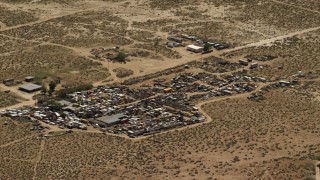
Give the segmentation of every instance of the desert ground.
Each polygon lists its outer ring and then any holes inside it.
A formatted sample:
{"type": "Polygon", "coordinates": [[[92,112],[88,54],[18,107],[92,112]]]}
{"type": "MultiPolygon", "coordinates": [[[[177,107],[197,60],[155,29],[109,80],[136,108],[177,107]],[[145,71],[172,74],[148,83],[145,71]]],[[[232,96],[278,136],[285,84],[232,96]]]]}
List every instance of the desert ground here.
{"type": "MultiPolygon", "coordinates": [[[[43,131],[32,131],[33,122],[0,117],[0,179],[241,179],[315,179],[315,163],[320,160],[320,110],[320,2],[316,0],[202,0],[196,1],[164,0],[0,0],[0,80],[12,78],[16,81],[12,86],[0,85],[0,110],[33,105],[37,102],[33,95],[16,90],[25,76],[33,76],[38,84],[48,84],[52,81],[58,81],[57,91],[89,83],[95,86],[107,84],[121,84],[142,92],[146,85],[150,85],[159,78],[164,79],[164,83],[170,83],[171,79],[184,74],[204,74],[210,78],[198,80],[205,84],[212,85],[212,79],[223,82],[242,72],[248,75],[265,78],[267,81],[253,82],[256,87],[253,91],[218,97],[201,92],[186,92],[189,97],[195,97],[191,102],[208,120],[204,123],[172,130],[149,136],[133,139],[101,132],[91,127],[86,131],[74,130],[71,134],[54,126],[44,124],[47,128],[43,131]],[[166,44],[168,36],[177,36],[181,34],[191,34],[201,38],[229,44],[230,48],[206,54],[191,53],[184,47],[167,48],[166,44]],[[93,54],[94,50],[112,47],[111,56],[120,51],[127,55],[127,62],[108,61],[103,57],[107,54],[93,54]],[[238,60],[245,58],[260,64],[258,68],[252,69],[247,66],[240,66],[238,60]],[[295,81],[294,85],[282,87],[272,85],[282,80],[295,81]],[[215,63],[215,58],[221,58],[229,62],[228,66],[215,63]],[[248,98],[254,94],[258,98],[248,98]],[[190,68],[181,70],[186,65],[190,68]]],[[[239,82],[235,80],[228,84],[231,86],[239,82]]]]}

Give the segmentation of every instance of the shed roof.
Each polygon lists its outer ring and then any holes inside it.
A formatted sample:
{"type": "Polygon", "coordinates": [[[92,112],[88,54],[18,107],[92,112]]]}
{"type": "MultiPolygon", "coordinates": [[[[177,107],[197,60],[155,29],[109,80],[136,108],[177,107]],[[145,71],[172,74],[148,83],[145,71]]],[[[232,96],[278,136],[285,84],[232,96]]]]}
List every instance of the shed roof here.
{"type": "Polygon", "coordinates": [[[28,91],[33,91],[41,89],[41,86],[31,83],[27,84],[25,84],[20,87],[20,89],[28,91]]]}
{"type": "Polygon", "coordinates": [[[109,116],[103,116],[99,118],[97,118],[97,120],[107,124],[111,124],[116,122],[120,120],[120,118],[124,117],[126,115],[122,113],[118,113],[120,114],[117,114],[109,116]]]}
{"type": "Polygon", "coordinates": [[[72,103],[68,101],[64,100],[59,101],[57,102],[64,106],[68,106],[72,105],[72,103]]]}
{"type": "Polygon", "coordinates": [[[199,46],[193,45],[188,45],[187,48],[195,49],[198,50],[204,48],[199,46]]]}

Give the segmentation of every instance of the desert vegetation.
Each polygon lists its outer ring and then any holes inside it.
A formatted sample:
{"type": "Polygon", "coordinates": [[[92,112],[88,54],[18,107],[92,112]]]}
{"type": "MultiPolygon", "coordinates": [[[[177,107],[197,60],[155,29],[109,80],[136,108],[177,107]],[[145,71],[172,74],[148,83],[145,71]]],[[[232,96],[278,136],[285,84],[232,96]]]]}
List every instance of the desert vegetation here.
{"type": "Polygon", "coordinates": [[[165,57],[169,58],[178,59],[182,57],[178,52],[167,48],[166,46],[152,43],[148,43],[144,44],[137,44],[136,43],[135,48],[147,49],[145,50],[153,51],[162,55],[165,57]]]}
{"type": "Polygon", "coordinates": [[[174,25],[180,21],[174,19],[164,18],[165,19],[153,20],[149,20],[142,22],[144,21],[133,21],[132,26],[136,28],[147,29],[156,31],[163,27],[171,25],[174,25]]]}
{"type": "Polygon", "coordinates": [[[0,93],[0,108],[6,107],[12,105],[13,105],[19,102],[17,98],[18,97],[7,93],[1,92],[0,93]]]}
{"type": "Polygon", "coordinates": [[[122,78],[130,76],[135,72],[131,70],[126,68],[117,68],[112,71],[115,72],[117,77],[122,78]]]}
{"type": "Polygon", "coordinates": [[[26,48],[34,46],[40,43],[30,42],[22,40],[13,39],[8,37],[2,36],[0,34],[0,40],[1,44],[0,49],[0,53],[14,53],[16,51],[20,51],[26,48]]]}
{"type": "Polygon", "coordinates": [[[34,21],[38,20],[38,18],[31,13],[22,11],[20,10],[10,10],[4,7],[0,6],[0,22],[4,23],[7,26],[14,26],[19,24],[23,24],[34,21]]]}
{"type": "Polygon", "coordinates": [[[319,53],[318,49],[319,39],[319,30],[314,32],[303,35],[285,39],[274,43],[270,46],[263,46],[256,48],[248,48],[237,51],[230,53],[225,54],[225,56],[239,56],[243,55],[247,57],[254,57],[251,59],[259,59],[259,57],[268,55],[271,56],[278,57],[273,63],[265,65],[262,69],[258,70],[253,70],[252,73],[269,77],[275,79],[287,78],[294,75],[299,71],[303,71],[305,74],[309,74],[309,77],[315,78],[319,76],[319,53]]]}
{"type": "Polygon", "coordinates": [[[31,136],[35,133],[31,131],[29,129],[31,126],[32,128],[32,124],[28,122],[21,122],[23,121],[18,122],[8,118],[5,118],[1,117],[1,124],[0,122],[1,134],[0,145],[1,147],[11,142],[27,137],[31,136]],[[16,133],[11,133],[14,132],[16,133]]]}
{"type": "Polygon", "coordinates": [[[294,5],[296,6],[298,5],[302,7],[311,9],[312,10],[320,11],[320,2],[316,0],[290,0],[292,1],[286,0],[280,0],[280,2],[286,3],[290,5],[294,5]]]}
{"type": "Polygon", "coordinates": [[[80,47],[91,47],[97,45],[107,45],[111,44],[122,45],[126,45],[132,43],[129,39],[126,39],[123,35],[127,26],[127,22],[119,17],[113,16],[108,11],[102,12],[98,12],[88,11],[90,12],[78,13],[58,18],[48,21],[33,25],[28,26],[24,26],[16,29],[4,32],[5,34],[30,40],[38,40],[62,44],[64,45],[80,47]]]}
{"type": "Polygon", "coordinates": [[[81,82],[98,80],[108,77],[108,72],[102,69],[102,65],[97,62],[94,62],[84,57],[80,57],[76,55],[71,51],[65,48],[56,46],[44,45],[42,46],[37,46],[30,49],[26,49],[21,52],[16,52],[11,54],[7,56],[0,56],[1,68],[0,76],[2,79],[15,77],[18,78],[22,78],[29,75],[32,75],[36,77],[36,79],[45,79],[49,77],[55,78],[58,77],[63,77],[65,76],[69,78],[67,82],[78,81],[79,83],[79,78],[81,78],[81,82]],[[72,74],[72,71],[79,71],[78,75],[72,74]]]}
{"type": "MultiPolygon", "coordinates": [[[[230,96],[210,96],[204,92],[192,91],[189,96],[197,97],[187,106],[197,108],[210,120],[200,125],[164,132],[141,139],[130,139],[99,132],[91,127],[86,131],[73,130],[73,132],[51,126],[40,131],[32,130],[35,122],[0,117],[0,179],[305,179],[314,177],[314,163],[320,160],[320,143],[318,139],[320,132],[319,116],[320,98],[320,80],[319,49],[320,25],[319,2],[315,0],[201,0],[197,1],[185,0],[100,0],[96,1],[78,0],[74,1],[60,0],[0,0],[0,80],[11,78],[22,81],[25,76],[35,76],[35,83],[47,83],[57,79],[61,80],[53,94],[62,100],[68,94],[89,89],[104,82],[109,84],[118,83],[135,88],[131,96],[145,95],[150,96],[148,92],[158,79],[164,87],[171,87],[173,81],[178,86],[182,81],[205,84],[215,83],[212,92],[224,87],[220,82],[230,83],[226,90],[235,84],[247,83],[242,76],[264,77],[265,82],[254,81],[258,99],[249,99],[250,93],[240,93],[230,96]],[[205,40],[230,44],[231,48],[219,51],[215,49],[207,54],[198,54],[185,51],[185,43],[199,44],[195,41],[186,40],[178,47],[167,48],[167,36],[179,36],[183,34],[193,35],[205,40]],[[127,63],[110,63],[106,57],[116,57],[118,52],[126,52],[127,63]],[[281,80],[295,81],[295,85],[273,88],[262,88],[281,80]],[[240,59],[252,60],[259,65],[255,68],[250,69],[251,61],[247,67],[238,63],[240,59]],[[89,52],[93,49],[109,54],[101,58],[97,58],[89,52]],[[207,76],[206,80],[196,80],[187,76],[207,76]],[[49,135],[62,132],[58,137],[49,135]],[[175,82],[172,78],[183,79],[175,82]]],[[[12,93],[6,93],[0,90],[0,109],[25,101],[12,93]]],[[[171,107],[176,109],[176,101],[171,101],[171,107]]],[[[193,87],[188,84],[180,91],[193,87]]]]}
{"type": "MultiPolygon", "coordinates": [[[[268,26],[275,27],[275,28],[283,31],[290,30],[297,30],[317,26],[319,23],[319,14],[318,14],[300,9],[294,7],[268,1],[261,3],[258,1],[250,1],[250,3],[246,3],[246,5],[237,10],[240,13],[233,19],[236,21],[240,21],[246,23],[251,23],[264,24],[268,26]],[[288,10],[283,11],[284,7],[288,10]],[[299,17],[299,20],[295,19],[299,17]]],[[[231,10],[236,10],[235,8],[231,10]]]]}

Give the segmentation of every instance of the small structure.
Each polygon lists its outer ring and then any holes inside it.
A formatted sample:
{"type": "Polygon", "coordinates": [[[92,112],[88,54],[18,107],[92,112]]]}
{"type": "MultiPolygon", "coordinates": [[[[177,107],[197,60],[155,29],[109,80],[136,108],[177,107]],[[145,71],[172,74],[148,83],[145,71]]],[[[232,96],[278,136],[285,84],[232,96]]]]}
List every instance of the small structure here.
{"type": "Polygon", "coordinates": [[[25,76],[25,81],[28,82],[32,82],[34,79],[35,78],[31,76],[27,76],[26,78],[25,76]]]}
{"type": "Polygon", "coordinates": [[[124,115],[126,114],[121,113],[117,114],[109,116],[103,116],[99,118],[97,118],[97,121],[101,122],[99,123],[100,125],[109,126],[115,125],[121,123],[122,118],[126,116],[124,115]]]}
{"type": "Polygon", "coordinates": [[[239,62],[239,64],[246,66],[248,65],[248,60],[246,59],[240,59],[239,62]]]}
{"type": "Polygon", "coordinates": [[[28,83],[30,84],[21,85],[23,86],[19,87],[19,90],[29,93],[37,92],[37,91],[41,90],[42,86],[36,85],[37,84],[28,83]]]}
{"type": "Polygon", "coordinates": [[[198,46],[194,45],[188,45],[187,48],[187,50],[192,52],[199,53],[203,51],[203,47],[198,46]]]}
{"type": "Polygon", "coordinates": [[[7,86],[12,85],[14,83],[14,79],[12,78],[8,79],[4,79],[3,81],[3,85],[4,84],[7,86]]]}

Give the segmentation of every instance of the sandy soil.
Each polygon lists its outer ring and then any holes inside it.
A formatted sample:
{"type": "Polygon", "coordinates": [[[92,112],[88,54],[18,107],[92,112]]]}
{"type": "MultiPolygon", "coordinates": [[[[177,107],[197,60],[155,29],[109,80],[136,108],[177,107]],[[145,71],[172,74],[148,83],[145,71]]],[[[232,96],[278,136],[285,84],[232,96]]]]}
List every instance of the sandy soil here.
{"type": "MultiPolygon", "coordinates": [[[[72,134],[53,126],[42,124],[50,128],[42,132],[30,131],[30,123],[1,118],[0,125],[0,176],[6,179],[174,179],[302,179],[315,176],[314,164],[320,157],[320,142],[317,137],[320,132],[318,120],[319,112],[319,79],[320,75],[319,50],[320,15],[317,1],[294,0],[240,1],[201,1],[111,0],[89,0],[69,2],[63,0],[11,2],[7,0],[0,0],[0,7],[10,14],[10,18],[0,20],[0,80],[12,76],[18,79],[26,75],[47,76],[42,83],[47,83],[58,76],[62,79],[62,84],[70,86],[81,83],[105,84],[104,80],[113,79],[108,83],[119,82],[135,77],[143,76],[193,61],[213,56],[222,57],[232,62],[236,62],[248,55],[260,56],[265,55],[278,55],[273,61],[258,62],[264,69],[250,71],[248,67],[244,68],[254,74],[269,77],[273,80],[292,78],[297,71],[303,70],[306,74],[294,88],[272,89],[264,95],[265,99],[260,102],[247,100],[248,93],[229,97],[215,98],[200,102],[196,105],[209,120],[205,123],[133,140],[127,138],[102,133],[90,127],[87,132],[75,130],[72,134]],[[184,48],[163,49],[166,37],[176,33],[192,33],[230,43],[232,48],[203,55],[191,53],[184,48]],[[109,47],[120,46],[122,51],[131,52],[140,48],[151,53],[145,57],[128,57],[129,61],[125,64],[108,62],[94,58],[89,51],[93,48],[109,47]],[[118,78],[114,70],[124,68],[134,72],[129,77],[118,78]],[[27,14],[33,18],[21,18],[27,14]],[[4,120],[10,124],[4,125],[4,120]]],[[[20,96],[19,103],[5,108],[13,108],[34,104],[33,95],[20,92],[17,86],[11,87],[0,85],[0,92],[8,90],[20,96]]],[[[131,86],[137,88],[144,83],[151,83],[153,79],[131,86]]],[[[224,73],[214,73],[219,76],[233,73],[242,69],[224,73]]],[[[256,92],[269,83],[260,83],[256,92]]],[[[202,70],[189,70],[197,73],[202,70]]],[[[169,80],[173,75],[166,76],[169,80]]]]}

